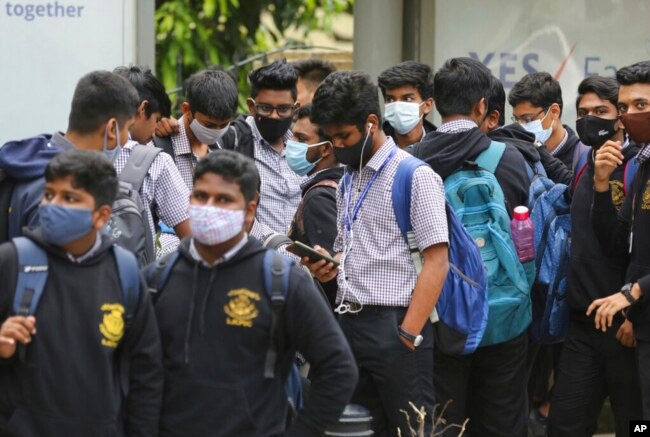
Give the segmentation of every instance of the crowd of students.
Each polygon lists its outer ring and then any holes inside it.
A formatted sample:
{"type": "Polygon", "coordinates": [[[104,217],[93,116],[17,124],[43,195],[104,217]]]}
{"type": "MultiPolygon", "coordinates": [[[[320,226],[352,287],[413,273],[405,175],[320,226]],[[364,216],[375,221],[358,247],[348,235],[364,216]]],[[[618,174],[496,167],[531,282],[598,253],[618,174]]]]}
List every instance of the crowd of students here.
{"type": "MultiPolygon", "coordinates": [[[[377,85],[362,71],[337,71],[325,61],[273,62],[250,73],[249,115],[237,115],[239,95],[235,79],[226,70],[200,70],[185,82],[181,118],[171,118],[171,103],[159,81],[144,67],[118,67],[112,72],[95,70],[80,79],[73,95],[67,131],[6,143],[0,150],[0,268],[0,436],[232,436],[321,435],[335,425],[348,402],[368,408],[376,436],[407,435],[409,402],[429,412],[444,404],[446,424],[467,424],[466,436],[523,436],[537,432],[551,436],[592,436],[606,396],[610,398],[618,436],[628,435],[628,421],[650,416],[650,311],[645,294],[650,292],[649,216],[650,212],[650,61],[621,68],[613,78],[595,76],[584,79],[577,90],[575,131],[562,121],[563,101],[559,82],[546,72],[526,74],[508,94],[513,124],[505,124],[506,91],[486,66],[470,58],[450,58],[434,73],[428,65],[408,60],[380,73],[377,85]],[[507,307],[490,307],[486,329],[504,334],[486,339],[470,355],[451,354],[433,339],[440,333],[430,319],[451,268],[447,180],[461,169],[476,168],[499,149],[492,175],[509,218],[516,206],[529,205],[531,169],[541,168],[553,183],[566,185],[572,231],[568,279],[568,328],[563,342],[544,346],[529,340],[530,287],[507,307]],[[407,192],[412,240],[410,248],[394,212],[393,186],[401,167],[414,156],[427,163],[414,169],[407,192]],[[142,237],[130,230],[116,200],[129,198],[141,203],[142,237]],[[303,402],[287,392],[300,364],[303,375],[303,402]],[[438,128],[424,118],[435,108],[443,120],[438,128]],[[497,311],[521,314],[523,326],[501,315],[497,311]],[[297,251],[294,240],[313,248],[313,254],[297,251]]],[[[508,286],[490,278],[488,294],[500,294],[508,286]]],[[[458,435],[458,427],[439,426],[440,435],[458,435]]],[[[525,262],[517,267],[530,276],[525,262]]]]}

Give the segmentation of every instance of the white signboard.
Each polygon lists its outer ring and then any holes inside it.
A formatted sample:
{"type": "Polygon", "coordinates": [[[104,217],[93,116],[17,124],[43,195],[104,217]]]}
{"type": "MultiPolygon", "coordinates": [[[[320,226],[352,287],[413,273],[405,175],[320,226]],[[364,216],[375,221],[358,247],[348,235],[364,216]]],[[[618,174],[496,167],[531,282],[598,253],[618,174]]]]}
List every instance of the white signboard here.
{"type": "Polygon", "coordinates": [[[93,70],[102,69],[110,70],[120,65],[128,65],[136,62],[136,0],[0,0],[0,94],[3,103],[0,107],[0,144],[10,140],[66,129],[72,95],[77,81],[85,74],[93,70]]]}
{"type": "MultiPolygon", "coordinates": [[[[563,91],[563,122],[574,127],[576,89],[582,79],[590,75],[613,76],[618,68],[640,61],[650,59],[650,0],[541,0],[531,1],[509,0],[436,0],[435,19],[435,65],[438,69],[447,58],[463,56],[472,57],[486,64],[505,86],[507,93],[516,82],[527,73],[545,70],[558,79],[563,91]]],[[[507,112],[507,124],[512,109],[506,102],[507,112]]]]}

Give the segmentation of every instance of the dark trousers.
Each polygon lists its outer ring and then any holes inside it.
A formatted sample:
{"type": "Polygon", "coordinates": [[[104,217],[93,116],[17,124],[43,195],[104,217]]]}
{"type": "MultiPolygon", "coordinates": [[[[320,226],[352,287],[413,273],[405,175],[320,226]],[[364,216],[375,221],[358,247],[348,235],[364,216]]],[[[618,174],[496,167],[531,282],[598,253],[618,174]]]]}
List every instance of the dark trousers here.
{"type": "Polygon", "coordinates": [[[583,323],[571,321],[558,366],[551,404],[548,425],[548,435],[553,437],[560,436],[574,437],[591,436],[597,431],[597,420],[605,398],[609,396],[616,423],[616,437],[628,436],[628,423],[630,419],[638,419],[641,413],[640,393],[634,349],[623,346],[615,337],[621,322],[616,322],[604,333],[595,329],[593,323],[583,323]]]}
{"type": "Polygon", "coordinates": [[[421,334],[425,339],[414,352],[403,344],[398,333],[398,328],[406,313],[406,308],[374,307],[366,307],[357,315],[341,315],[339,321],[353,352],[359,369],[359,380],[352,401],[369,409],[373,418],[373,429],[377,437],[397,435],[397,428],[401,429],[402,435],[409,435],[405,416],[400,410],[409,412],[413,428],[417,428],[416,416],[409,406],[409,401],[418,407],[424,406],[427,413],[427,420],[430,426],[430,414],[434,405],[433,390],[433,340],[431,324],[426,323],[421,334]]]}
{"type": "MultiPolygon", "coordinates": [[[[525,437],[527,433],[527,415],[528,411],[527,394],[527,358],[528,338],[526,332],[511,340],[495,345],[480,347],[472,355],[458,356],[445,355],[434,347],[434,360],[435,364],[434,381],[436,399],[443,407],[448,400],[452,400],[444,415],[447,423],[461,424],[469,417],[468,432],[463,436],[488,437],[496,436],[511,437],[525,437]]],[[[445,437],[458,436],[458,429],[452,429],[445,433],[445,437]]]]}
{"type": "Polygon", "coordinates": [[[642,402],[642,406],[641,417],[645,420],[650,420],[650,342],[644,341],[637,339],[636,351],[638,368],[638,372],[640,383],[642,402]]]}

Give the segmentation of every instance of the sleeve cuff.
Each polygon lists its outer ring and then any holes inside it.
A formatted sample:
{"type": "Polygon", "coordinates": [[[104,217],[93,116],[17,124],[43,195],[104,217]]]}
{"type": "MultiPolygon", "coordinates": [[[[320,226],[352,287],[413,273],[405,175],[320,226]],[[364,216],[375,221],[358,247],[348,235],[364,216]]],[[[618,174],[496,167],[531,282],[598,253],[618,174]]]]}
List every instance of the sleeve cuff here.
{"type": "Polygon", "coordinates": [[[650,295],[650,274],[639,279],[637,282],[643,294],[644,300],[648,300],[650,298],[649,293],[650,295]]]}
{"type": "Polygon", "coordinates": [[[592,209],[596,211],[617,211],[613,203],[610,190],[603,192],[599,192],[594,190],[593,204],[592,209]]]}

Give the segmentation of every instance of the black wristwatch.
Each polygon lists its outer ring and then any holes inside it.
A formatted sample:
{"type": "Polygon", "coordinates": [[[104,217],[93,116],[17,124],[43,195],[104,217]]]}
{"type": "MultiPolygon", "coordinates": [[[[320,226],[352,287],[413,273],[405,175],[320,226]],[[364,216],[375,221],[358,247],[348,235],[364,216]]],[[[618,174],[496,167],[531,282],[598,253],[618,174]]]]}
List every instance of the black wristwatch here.
{"type": "Polygon", "coordinates": [[[414,347],[418,347],[421,344],[423,340],[423,336],[422,335],[418,335],[416,336],[410,333],[405,330],[400,326],[398,328],[399,335],[410,341],[414,346],[414,347]]]}
{"type": "Polygon", "coordinates": [[[637,299],[635,299],[631,292],[632,287],[634,283],[627,283],[622,287],[620,291],[631,305],[637,302],[637,299]]]}

